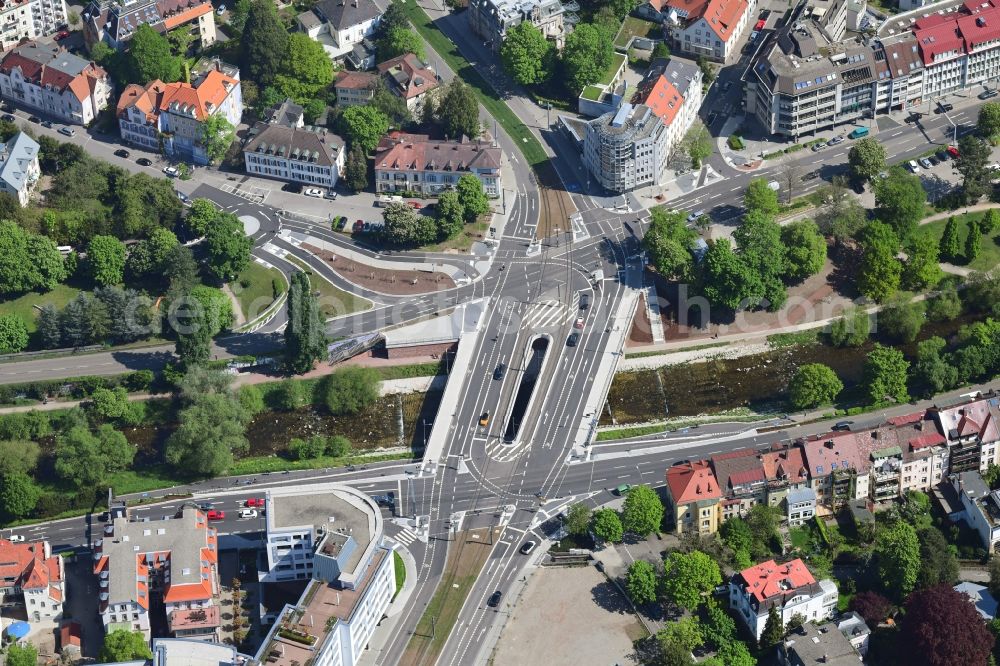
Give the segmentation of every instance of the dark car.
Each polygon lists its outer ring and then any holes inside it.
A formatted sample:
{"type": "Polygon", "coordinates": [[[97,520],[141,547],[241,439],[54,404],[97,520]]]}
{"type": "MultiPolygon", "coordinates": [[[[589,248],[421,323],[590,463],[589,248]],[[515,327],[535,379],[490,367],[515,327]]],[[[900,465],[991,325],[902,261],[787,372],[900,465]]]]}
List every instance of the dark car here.
{"type": "Polygon", "coordinates": [[[503,378],[505,374],[506,369],[506,365],[503,363],[499,363],[501,364],[497,365],[493,373],[493,380],[499,380],[503,378]]]}
{"type": "Polygon", "coordinates": [[[951,104],[940,104],[936,110],[936,113],[939,114],[951,112],[955,107],[951,104]]]}
{"type": "Polygon", "coordinates": [[[48,120],[44,120],[46,121],[42,121],[41,125],[46,128],[50,128],[51,129],[53,127],[53,123],[48,120]]]}
{"type": "Polygon", "coordinates": [[[998,94],[997,90],[991,90],[987,89],[978,95],[979,100],[985,100],[990,99],[997,96],[998,94]]]}
{"type": "Polygon", "coordinates": [[[836,423],[832,428],[833,431],[849,431],[854,421],[842,421],[836,423]]]}
{"type": "Polygon", "coordinates": [[[124,149],[119,149],[114,152],[114,156],[121,158],[128,158],[130,155],[129,151],[128,151],[124,149]]]}
{"type": "Polygon", "coordinates": [[[198,504],[198,508],[203,511],[209,511],[213,509],[213,503],[209,502],[202,502],[198,504]]]}
{"type": "Polygon", "coordinates": [[[567,346],[572,347],[577,346],[579,339],[579,333],[574,331],[574,332],[570,334],[567,340],[567,346]]]}
{"type": "Polygon", "coordinates": [[[819,171],[812,171],[803,175],[802,178],[803,181],[807,181],[819,178],[820,175],[819,171]]]}
{"type": "Polygon", "coordinates": [[[42,121],[36,116],[33,115],[28,118],[29,122],[34,123],[40,123],[42,121]]]}
{"type": "Polygon", "coordinates": [[[285,183],[281,189],[283,191],[297,194],[302,192],[303,188],[302,184],[294,183],[285,183]]]}
{"type": "Polygon", "coordinates": [[[103,522],[107,522],[109,518],[109,513],[107,512],[102,512],[98,517],[98,521],[103,522]]]}
{"type": "Polygon", "coordinates": [[[935,166],[939,164],[941,160],[940,160],[935,156],[930,156],[926,158],[931,165],[931,166],[935,166]]]}
{"type": "Polygon", "coordinates": [[[498,606],[501,600],[502,596],[501,591],[497,590],[491,595],[487,601],[487,606],[494,608],[498,606]]]}
{"type": "Polygon", "coordinates": [[[590,293],[580,293],[579,306],[580,310],[585,310],[589,307],[590,303],[590,293]]]}
{"type": "Polygon", "coordinates": [[[14,122],[16,119],[16,117],[10,114],[4,114],[2,117],[3,120],[9,122],[14,122]]]}
{"type": "Polygon", "coordinates": [[[935,152],[935,156],[941,163],[947,160],[949,156],[946,150],[942,149],[935,152]]]}
{"type": "Polygon", "coordinates": [[[146,167],[152,166],[152,161],[147,158],[139,158],[136,162],[138,165],[146,167]]]}

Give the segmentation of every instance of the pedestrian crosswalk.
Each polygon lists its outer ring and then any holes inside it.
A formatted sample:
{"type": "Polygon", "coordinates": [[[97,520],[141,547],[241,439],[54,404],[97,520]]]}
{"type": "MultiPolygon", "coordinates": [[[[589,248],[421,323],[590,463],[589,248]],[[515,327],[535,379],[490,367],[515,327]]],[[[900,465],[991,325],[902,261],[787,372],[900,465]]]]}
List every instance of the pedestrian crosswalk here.
{"type": "Polygon", "coordinates": [[[403,528],[402,531],[392,537],[404,546],[408,546],[418,539],[417,534],[408,528],[403,528]]]}
{"type": "Polygon", "coordinates": [[[523,328],[530,330],[537,330],[555,326],[559,326],[566,322],[575,310],[579,295],[574,293],[572,305],[560,301],[551,299],[541,301],[532,305],[524,315],[523,328]]]}

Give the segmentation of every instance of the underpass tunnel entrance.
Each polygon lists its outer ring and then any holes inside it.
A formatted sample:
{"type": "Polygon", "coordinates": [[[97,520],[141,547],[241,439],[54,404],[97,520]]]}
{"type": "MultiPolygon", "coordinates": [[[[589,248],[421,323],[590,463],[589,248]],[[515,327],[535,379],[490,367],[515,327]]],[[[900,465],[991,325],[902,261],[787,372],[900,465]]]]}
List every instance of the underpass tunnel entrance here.
{"type": "Polygon", "coordinates": [[[549,337],[539,337],[532,341],[528,359],[521,377],[510,414],[504,431],[503,438],[505,442],[512,442],[517,438],[519,430],[529,406],[549,347],[549,337]]]}

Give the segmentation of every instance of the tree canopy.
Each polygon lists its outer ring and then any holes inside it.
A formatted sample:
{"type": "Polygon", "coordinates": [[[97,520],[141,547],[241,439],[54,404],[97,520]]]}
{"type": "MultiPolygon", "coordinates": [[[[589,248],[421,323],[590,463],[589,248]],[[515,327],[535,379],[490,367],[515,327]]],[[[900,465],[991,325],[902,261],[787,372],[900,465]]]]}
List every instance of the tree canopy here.
{"type": "Polygon", "coordinates": [[[478,138],[480,134],[479,111],[478,101],[472,89],[460,77],[455,77],[447,86],[437,106],[437,114],[445,135],[453,139],[458,139],[464,136],[471,138],[478,138]]]}
{"type": "Polygon", "coordinates": [[[553,46],[545,37],[543,33],[529,21],[523,21],[508,31],[500,50],[500,55],[506,71],[521,85],[533,85],[541,83],[550,77],[553,57],[553,46]]]}
{"type": "Polygon", "coordinates": [[[272,85],[284,96],[290,98],[303,105],[322,94],[333,81],[334,73],[333,63],[321,44],[303,32],[292,32],[287,37],[284,55],[281,59],[272,85]]]}
{"type": "Polygon", "coordinates": [[[614,52],[612,42],[599,28],[592,24],[580,23],[566,39],[562,55],[562,63],[565,74],[566,83],[573,92],[578,94],[588,85],[598,82],[603,76],[611,64],[614,52]]]}
{"type": "Polygon", "coordinates": [[[915,592],[908,600],[900,627],[898,644],[900,662],[915,666],[955,666],[959,664],[986,664],[995,639],[965,594],[954,590],[948,585],[943,584],[915,592]]]}
{"type": "Polygon", "coordinates": [[[147,642],[142,632],[117,629],[106,634],[100,654],[100,660],[107,663],[123,662],[141,659],[151,659],[152,655],[147,642]]]}
{"type": "Polygon", "coordinates": [[[420,246],[434,241],[437,235],[437,228],[433,219],[427,216],[420,215],[404,203],[392,203],[383,208],[383,216],[384,226],[381,232],[382,238],[388,243],[395,246],[420,246]]]}
{"type": "Polygon", "coordinates": [[[479,178],[472,174],[464,174],[459,180],[456,186],[456,193],[463,210],[463,215],[466,223],[474,223],[480,216],[489,212],[489,199],[479,178]]]}
{"type": "Polygon", "coordinates": [[[301,271],[292,273],[287,302],[288,318],[284,333],[286,349],[286,362],[292,372],[299,374],[312,370],[315,362],[327,357],[327,338],[323,318],[317,299],[311,290],[309,277],[301,271]]]}
{"type": "Polygon", "coordinates": [[[166,83],[178,82],[184,73],[181,59],[173,54],[170,43],[163,35],[146,23],[140,23],[129,41],[129,47],[125,56],[126,74],[130,82],[145,85],[158,79],[166,83]]]}
{"type": "Polygon", "coordinates": [[[843,389],[843,384],[833,370],[825,365],[817,363],[799,366],[790,382],[789,395],[792,406],[797,409],[811,408],[831,403],[843,389]]]}
{"type": "Polygon", "coordinates": [[[918,176],[908,173],[900,167],[894,167],[889,170],[887,178],[877,180],[874,184],[876,204],[875,214],[877,218],[891,227],[895,233],[898,240],[907,240],[923,216],[926,203],[926,193],[918,176]]]}
{"type": "Polygon", "coordinates": [[[814,221],[805,219],[793,222],[781,228],[781,241],[785,249],[785,278],[791,282],[798,282],[818,273],[826,262],[827,250],[826,242],[814,221]]]}
{"type": "Polygon", "coordinates": [[[348,366],[331,373],[321,383],[319,389],[327,408],[331,414],[337,415],[358,413],[364,408],[374,402],[379,397],[379,376],[374,369],[355,366],[348,366]]]}
{"type": "Polygon", "coordinates": [[[276,77],[281,70],[283,60],[286,56],[289,36],[281,22],[275,4],[270,0],[251,0],[240,42],[241,47],[240,68],[244,77],[256,83],[259,89],[263,90],[274,83],[276,77]]]}
{"type": "Polygon", "coordinates": [[[664,507],[655,491],[644,485],[639,485],[632,488],[626,497],[621,515],[622,525],[625,531],[643,537],[654,532],[658,532],[664,513],[664,507]]]}
{"type": "Polygon", "coordinates": [[[866,137],[854,142],[848,153],[848,161],[852,174],[859,178],[871,180],[886,169],[887,151],[875,137],[866,137]]]}
{"type": "Polygon", "coordinates": [[[7,221],[0,221],[0,292],[7,296],[34,290],[47,291],[52,289],[67,277],[63,260],[53,241],[46,237],[27,232],[15,222],[7,221]]]}
{"type": "Polygon", "coordinates": [[[626,590],[629,596],[636,605],[646,605],[655,601],[657,594],[657,581],[656,570],[652,564],[644,560],[635,560],[629,566],[626,575],[626,590]]]}
{"type": "Polygon", "coordinates": [[[898,289],[901,282],[902,265],[896,256],[900,242],[891,227],[878,221],[872,221],[866,226],[861,235],[862,263],[858,277],[858,289],[865,296],[877,302],[882,302],[894,294],[898,289]]]}
{"type": "Polygon", "coordinates": [[[916,531],[911,524],[898,520],[891,525],[879,531],[873,550],[878,562],[879,577],[886,589],[902,600],[915,588],[920,570],[920,545],[916,531]]]}
{"type": "Polygon", "coordinates": [[[876,344],[874,348],[867,356],[864,366],[864,382],[869,400],[874,404],[879,404],[891,399],[903,404],[909,400],[906,381],[909,364],[900,350],[876,344]]]}
{"type": "Polygon", "coordinates": [[[605,508],[593,512],[591,529],[596,537],[601,540],[613,543],[621,542],[624,532],[620,518],[617,512],[611,509],[605,508]]]}
{"type": "Polygon", "coordinates": [[[769,186],[768,181],[762,178],[756,178],[749,181],[744,193],[743,204],[745,212],[750,212],[754,211],[762,213],[773,218],[779,211],[779,205],[777,193],[769,186]]]}
{"type": "Polygon", "coordinates": [[[371,106],[364,106],[358,105],[349,107],[340,115],[340,124],[345,137],[353,148],[357,146],[367,154],[371,153],[376,147],[380,139],[389,129],[389,120],[382,112],[371,106]]]}
{"type": "Polygon", "coordinates": [[[380,63],[408,53],[412,53],[422,60],[426,59],[423,41],[417,33],[407,27],[391,27],[377,42],[378,57],[380,63]]]}
{"type": "Polygon", "coordinates": [[[701,604],[704,595],[708,594],[723,580],[718,565],[708,554],[695,550],[688,553],[673,551],[668,554],[665,560],[665,569],[662,586],[666,598],[677,606],[687,610],[693,610],[701,604]]]}
{"type": "Polygon", "coordinates": [[[243,223],[233,213],[221,212],[206,232],[205,241],[207,251],[206,262],[209,269],[219,280],[228,281],[243,271],[249,264],[254,240],[245,234],[243,223]]]}

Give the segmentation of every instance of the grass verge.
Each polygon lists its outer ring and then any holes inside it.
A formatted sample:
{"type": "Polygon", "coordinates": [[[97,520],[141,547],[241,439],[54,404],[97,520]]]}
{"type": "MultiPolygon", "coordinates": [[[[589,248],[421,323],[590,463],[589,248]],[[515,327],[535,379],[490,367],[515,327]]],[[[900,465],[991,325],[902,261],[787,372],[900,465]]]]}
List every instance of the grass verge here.
{"type": "Polygon", "coordinates": [[[676,353],[702,350],[712,348],[729,346],[729,342],[718,342],[716,343],[709,343],[668,351],[650,351],[630,353],[625,354],[625,359],[636,358],[642,358],[668,355],[676,353]]]}
{"type": "Polygon", "coordinates": [[[498,97],[489,84],[462,55],[455,44],[437,28],[424,11],[414,3],[404,2],[399,4],[417,31],[460,78],[471,87],[492,117],[496,119],[519,147],[527,162],[536,168],[549,161],[541,145],[530,131],[498,97]]]}
{"type": "Polygon", "coordinates": [[[767,340],[768,346],[775,349],[799,345],[815,344],[819,341],[819,336],[821,331],[821,327],[790,333],[780,333],[767,336],[767,340]]]}
{"type": "Polygon", "coordinates": [[[36,313],[41,306],[49,304],[60,310],[82,290],[63,284],[58,284],[53,290],[43,293],[28,293],[16,298],[8,300],[0,300],[0,315],[14,314],[20,318],[28,329],[29,335],[37,330],[36,321],[36,313]]]}
{"type": "Polygon", "coordinates": [[[401,379],[419,377],[432,377],[441,374],[445,374],[445,367],[443,361],[433,362],[391,366],[378,367],[374,368],[382,380],[401,379]]]}
{"type": "Polygon", "coordinates": [[[236,296],[243,314],[246,321],[251,321],[264,312],[281,292],[275,293],[274,286],[274,279],[282,291],[287,288],[283,274],[277,270],[263,265],[252,260],[246,269],[230,284],[230,288],[236,296]]]}
{"type": "Polygon", "coordinates": [[[366,299],[352,294],[337,287],[321,276],[314,273],[312,269],[298,258],[288,255],[285,259],[294,264],[309,276],[311,288],[319,294],[318,299],[321,311],[326,318],[330,318],[370,309],[373,304],[366,299]]]}
{"type": "Polygon", "coordinates": [[[597,431],[595,442],[634,438],[651,434],[667,433],[687,428],[695,428],[704,424],[738,422],[750,423],[767,419],[766,415],[752,413],[745,409],[737,409],[727,413],[717,414],[710,416],[680,419],[636,426],[597,431]]]}
{"type": "Polygon", "coordinates": [[[413,453],[409,451],[394,453],[370,455],[360,454],[342,457],[333,457],[325,456],[313,459],[301,460],[290,460],[275,456],[250,457],[236,461],[227,471],[227,475],[234,476],[291,470],[297,470],[320,469],[330,467],[339,467],[395,460],[413,459],[413,453]]]}
{"type": "Polygon", "coordinates": [[[406,574],[405,566],[402,558],[397,551],[393,551],[394,571],[395,576],[396,590],[392,598],[395,599],[405,584],[406,574]]]}

